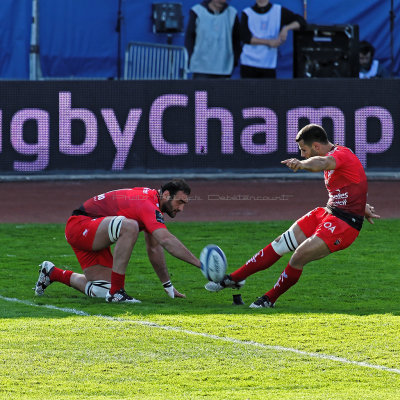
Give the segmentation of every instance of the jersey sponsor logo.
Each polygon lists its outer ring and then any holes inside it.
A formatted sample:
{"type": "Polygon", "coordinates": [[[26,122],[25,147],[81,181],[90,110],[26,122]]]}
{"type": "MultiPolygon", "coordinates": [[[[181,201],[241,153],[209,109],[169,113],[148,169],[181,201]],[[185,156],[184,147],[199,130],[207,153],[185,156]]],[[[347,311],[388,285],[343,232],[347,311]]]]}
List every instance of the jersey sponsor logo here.
{"type": "Polygon", "coordinates": [[[342,193],[340,193],[340,189],[337,189],[335,190],[339,193],[335,194],[331,194],[331,198],[334,206],[346,205],[347,204],[347,200],[349,196],[348,192],[342,193]]]}
{"type": "Polygon", "coordinates": [[[341,194],[340,189],[336,189],[335,191],[339,193],[336,194],[331,196],[335,199],[339,199],[348,198],[348,192],[342,193],[341,194]]]}
{"type": "Polygon", "coordinates": [[[155,213],[157,222],[164,224],[165,223],[163,218],[163,214],[158,210],[156,210],[155,213]]]}
{"type": "Polygon", "coordinates": [[[82,235],[86,237],[89,231],[88,229],[85,229],[82,234],[82,235]]]}

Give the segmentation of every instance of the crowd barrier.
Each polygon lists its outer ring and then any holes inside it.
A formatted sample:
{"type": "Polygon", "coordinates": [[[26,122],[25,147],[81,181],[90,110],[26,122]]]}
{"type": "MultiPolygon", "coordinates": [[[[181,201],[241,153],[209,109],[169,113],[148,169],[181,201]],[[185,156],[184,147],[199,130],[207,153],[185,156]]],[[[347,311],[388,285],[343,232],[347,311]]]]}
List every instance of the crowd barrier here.
{"type": "Polygon", "coordinates": [[[132,42],[128,44],[125,56],[125,61],[124,78],[134,80],[168,80],[187,79],[188,69],[188,54],[186,48],[182,46],[167,45],[151,43],[132,42]]]}

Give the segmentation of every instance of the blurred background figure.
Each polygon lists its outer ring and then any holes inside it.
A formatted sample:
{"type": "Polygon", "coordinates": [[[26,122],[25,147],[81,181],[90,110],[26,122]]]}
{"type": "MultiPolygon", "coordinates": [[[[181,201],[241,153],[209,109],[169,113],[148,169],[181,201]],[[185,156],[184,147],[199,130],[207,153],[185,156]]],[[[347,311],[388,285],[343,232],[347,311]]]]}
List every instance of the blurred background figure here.
{"type": "Polygon", "coordinates": [[[243,10],[241,17],[241,38],[244,45],[240,60],[241,62],[240,73],[242,78],[276,78],[276,72],[278,53],[278,47],[285,42],[289,31],[303,28],[307,25],[303,17],[278,4],[272,4],[267,0],[256,0],[256,4],[243,10]]]}
{"type": "Polygon", "coordinates": [[[193,79],[222,78],[229,78],[238,62],[240,55],[241,48],[240,41],[240,25],[236,9],[227,4],[227,0],[209,0],[193,6],[190,12],[188,24],[185,37],[185,47],[187,48],[190,60],[189,65],[190,70],[193,74],[193,79]]]}
{"type": "Polygon", "coordinates": [[[363,79],[376,78],[390,78],[390,73],[378,59],[374,59],[375,49],[368,41],[362,40],[359,45],[359,61],[360,67],[359,78],[363,79]]]}

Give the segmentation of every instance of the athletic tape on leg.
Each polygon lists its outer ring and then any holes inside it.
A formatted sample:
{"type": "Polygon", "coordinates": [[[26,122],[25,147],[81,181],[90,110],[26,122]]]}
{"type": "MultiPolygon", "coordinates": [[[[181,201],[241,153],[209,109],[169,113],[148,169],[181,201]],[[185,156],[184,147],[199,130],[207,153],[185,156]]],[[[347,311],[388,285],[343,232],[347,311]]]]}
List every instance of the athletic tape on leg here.
{"type": "Polygon", "coordinates": [[[295,250],[298,246],[298,244],[293,231],[290,227],[290,229],[283,233],[280,238],[279,240],[272,242],[272,246],[274,250],[277,254],[282,256],[283,255],[287,253],[295,250]]]}
{"type": "Polygon", "coordinates": [[[112,243],[114,243],[118,240],[120,233],[121,228],[122,226],[122,222],[125,217],[123,216],[115,216],[110,222],[108,226],[108,230],[109,238],[112,243]]]}
{"type": "Polygon", "coordinates": [[[89,281],[86,285],[85,290],[85,294],[90,297],[96,297],[105,298],[107,293],[110,289],[111,287],[111,283],[107,281],[99,280],[95,281],[89,281]]]}

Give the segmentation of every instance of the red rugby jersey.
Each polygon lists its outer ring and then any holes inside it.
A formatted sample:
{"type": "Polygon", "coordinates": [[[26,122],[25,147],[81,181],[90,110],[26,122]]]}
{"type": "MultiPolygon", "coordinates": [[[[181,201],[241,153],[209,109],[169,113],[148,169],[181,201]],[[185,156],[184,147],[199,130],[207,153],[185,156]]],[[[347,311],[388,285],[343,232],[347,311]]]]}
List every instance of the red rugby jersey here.
{"type": "Polygon", "coordinates": [[[95,196],[84,203],[81,208],[91,217],[117,216],[121,215],[138,222],[140,230],[144,230],[150,234],[157,229],[162,228],[166,229],[162,213],[159,208],[159,200],[158,191],[153,189],[142,187],[134,187],[136,188],[114,190],[106,193],[95,196]]]}
{"type": "Polygon", "coordinates": [[[325,185],[328,191],[329,195],[328,205],[332,207],[338,208],[349,213],[355,214],[363,217],[365,213],[365,208],[367,197],[367,193],[368,187],[366,174],[361,163],[354,153],[349,148],[342,146],[335,146],[327,155],[335,158],[336,166],[335,170],[324,171],[325,185]]]}

